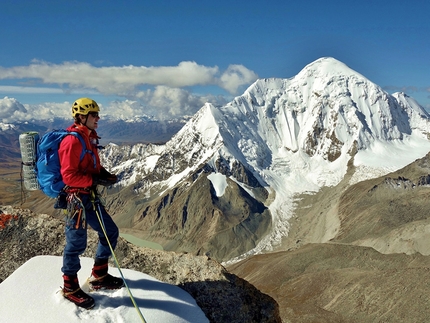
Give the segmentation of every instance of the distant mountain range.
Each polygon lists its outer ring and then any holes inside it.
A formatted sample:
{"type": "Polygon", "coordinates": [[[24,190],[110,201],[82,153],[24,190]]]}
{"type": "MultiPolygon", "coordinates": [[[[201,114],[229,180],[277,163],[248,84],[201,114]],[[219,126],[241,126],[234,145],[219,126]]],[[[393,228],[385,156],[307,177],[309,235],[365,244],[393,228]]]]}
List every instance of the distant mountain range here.
{"type": "MultiPolygon", "coordinates": [[[[100,128],[97,132],[101,138],[101,144],[107,144],[112,141],[117,144],[131,144],[148,142],[155,143],[164,143],[170,139],[173,135],[180,130],[190,117],[184,117],[186,118],[163,121],[152,119],[142,118],[132,121],[108,118],[102,118],[100,122],[100,128]]],[[[42,134],[49,130],[56,129],[64,129],[70,126],[73,122],[72,118],[69,120],[57,118],[51,121],[35,120],[31,122],[10,124],[0,124],[0,140],[7,134],[19,134],[26,131],[37,131],[42,134]]]]}

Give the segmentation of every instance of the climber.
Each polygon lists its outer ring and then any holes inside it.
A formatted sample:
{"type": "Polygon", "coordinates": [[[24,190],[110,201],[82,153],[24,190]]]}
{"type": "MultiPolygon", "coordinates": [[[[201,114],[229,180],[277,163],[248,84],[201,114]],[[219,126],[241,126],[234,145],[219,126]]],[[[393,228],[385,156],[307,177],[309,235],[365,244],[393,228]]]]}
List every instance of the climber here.
{"type": "Polygon", "coordinates": [[[90,289],[96,290],[101,289],[116,289],[124,287],[124,281],[120,278],[114,277],[108,274],[108,260],[111,255],[110,245],[115,248],[119,234],[118,227],[102,205],[97,189],[97,185],[109,186],[117,182],[117,176],[108,172],[105,168],[100,165],[100,159],[98,153],[98,142],[99,138],[96,132],[100,118],[99,114],[100,110],[96,102],[88,98],[80,98],[72,104],[72,114],[75,123],[66,130],[73,132],[77,132],[84,140],[86,147],[82,147],[81,140],[74,135],[67,135],[61,142],[58,152],[60,162],[62,179],[65,185],[64,196],[67,203],[67,216],[65,232],[66,242],[63,255],[63,264],[62,268],[64,283],[62,290],[64,297],[78,306],[88,309],[94,306],[94,299],[82,290],[79,283],[77,274],[81,267],[79,256],[85,251],[87,244],[87,229],[88,225],[93,229],[98,232],[99,240],[93,268],[89,280],[90,289]],[[83,149],[85,153],[81,156],[83,149]]]}

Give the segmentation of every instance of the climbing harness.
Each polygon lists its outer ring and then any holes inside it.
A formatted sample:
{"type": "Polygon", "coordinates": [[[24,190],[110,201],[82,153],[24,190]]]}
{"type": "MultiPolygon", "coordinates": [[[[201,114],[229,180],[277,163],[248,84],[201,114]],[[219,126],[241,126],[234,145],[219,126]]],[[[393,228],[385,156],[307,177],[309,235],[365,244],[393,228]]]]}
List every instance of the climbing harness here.
{"type": "Polygon", "coordinates": [[[73,219],[75,219],[75,223],[74,225],[75,229],[79,229],[79,227],[86,228],[86,215],[85,208],[81,199],[79,196],[78,192],[70,192],[67,196],[67,222],[66,222],[69,226],[73,223],[73,219]]]}

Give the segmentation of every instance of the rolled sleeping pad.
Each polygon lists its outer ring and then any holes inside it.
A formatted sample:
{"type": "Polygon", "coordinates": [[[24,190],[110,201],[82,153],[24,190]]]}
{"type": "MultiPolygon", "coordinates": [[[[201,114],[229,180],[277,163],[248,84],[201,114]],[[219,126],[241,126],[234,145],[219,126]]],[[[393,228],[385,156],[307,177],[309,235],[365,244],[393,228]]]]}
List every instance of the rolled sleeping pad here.
{"type": "Polygon", "coordinates": [[[36,190],[41,189],[37,180],[37,171],[36,167],[37,155],[37,143],[39,140],[39,133],[34,131],[22,133],[19,137],[20,148],[22,161],[22,171],[23,175],[24,187],[28,190],[36,190]]]}

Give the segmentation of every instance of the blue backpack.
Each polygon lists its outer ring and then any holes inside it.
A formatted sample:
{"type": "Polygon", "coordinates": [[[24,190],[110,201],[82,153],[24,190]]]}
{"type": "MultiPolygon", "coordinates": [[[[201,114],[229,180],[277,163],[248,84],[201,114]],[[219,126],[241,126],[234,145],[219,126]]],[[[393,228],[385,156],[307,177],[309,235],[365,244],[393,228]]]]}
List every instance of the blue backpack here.
{"type": "Polygon", "coordinates": [[[94,167],[96,167],[96,159],[94,154],[91,150],[87,149],[85,141],[79,133],[60,129],[62,130],[53,130],[43,135],[39,140],[37,144],[37,159],[36,163],[37,175],[37,180],[40,186],[40,189],[48,196],[52,198],[57,198],[57,197],[65,186],[64,182],[63,182],[60,170],[61,167],[59,159],[58,150],[61,142],[65,136],[72,135],[79,139],[82,145],[83,149],[80,156],[80,160],[81,162],[87,152],[92,155],[94,163],[94,167]]]}

